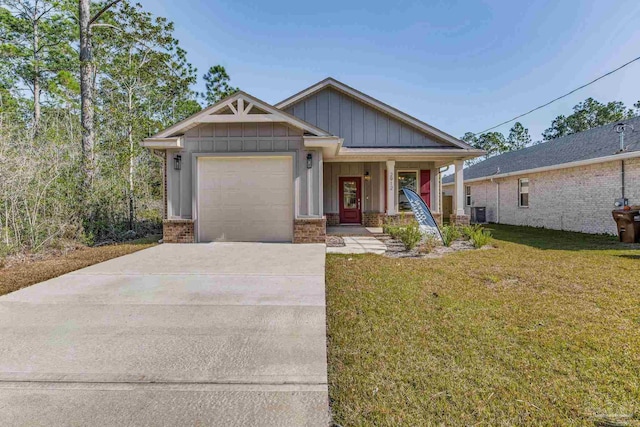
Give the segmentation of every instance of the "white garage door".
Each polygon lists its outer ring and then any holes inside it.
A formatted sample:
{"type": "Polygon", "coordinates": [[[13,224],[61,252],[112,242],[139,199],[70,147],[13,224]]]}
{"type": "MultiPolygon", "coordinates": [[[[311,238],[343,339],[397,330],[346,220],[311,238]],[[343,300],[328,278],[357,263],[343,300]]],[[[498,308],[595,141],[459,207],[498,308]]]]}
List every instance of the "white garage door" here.
{"type": "Polygon", "coordinates": [[[199,242],[218,241],[244,241],[291,242],[293,235],[293,186],[292,159],[288,157],[246,157],[242,158],[208,157],[200,157],[197,164],[198,176],[198,213],[197,220],[199,242]]]}

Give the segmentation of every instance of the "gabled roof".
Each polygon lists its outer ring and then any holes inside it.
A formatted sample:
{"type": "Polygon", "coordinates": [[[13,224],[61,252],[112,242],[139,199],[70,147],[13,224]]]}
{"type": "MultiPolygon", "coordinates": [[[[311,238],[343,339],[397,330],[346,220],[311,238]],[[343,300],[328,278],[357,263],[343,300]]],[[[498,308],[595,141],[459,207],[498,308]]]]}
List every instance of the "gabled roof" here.
{"type": "Polygon", "coordinates": [[[284,122],[301,129],[310,134],[317,136],[331,136],[328,132],[283,111],[278,109],[267,103],[244,92],[240,91],[212,105],[147,139],[152,140],[171,137],[183,134],[188,130],[202,123],[260,122],[284,122]]]}
{"type": "MultiPolygon", "coordinates": [[[[622,122],[630,126],[625,132],[624,139],[625,151],[620,152],[619,136],[615,131],[615,127],[619,122],[612,123],[567,136],[555,139],[519,150],[510,152],[495,156],[464,169],[464,180],[478,180],[518,173],[520,174],[536,172],[540,169],[549,168],[575,167],[577,162],[597,163],[599,161],[611,161],[619,158],[632,157],[640,157],[640,116],[622,122]]],[[[443,184],[452,183],[454,179],[452,175],[443,178],[443,184]]]]}
{"type": "Polygon", "coordinates": [[[366,104],[419,130],[449,143],[459,148],[466,149],[473,149],[473,147],[458,139],[424,122],[401,111],[330,77],[329,77],[307,88],[276,104],[275,107],[279,109],[284,109],[328,87],[332,88],[348,95],[366,104]]]}

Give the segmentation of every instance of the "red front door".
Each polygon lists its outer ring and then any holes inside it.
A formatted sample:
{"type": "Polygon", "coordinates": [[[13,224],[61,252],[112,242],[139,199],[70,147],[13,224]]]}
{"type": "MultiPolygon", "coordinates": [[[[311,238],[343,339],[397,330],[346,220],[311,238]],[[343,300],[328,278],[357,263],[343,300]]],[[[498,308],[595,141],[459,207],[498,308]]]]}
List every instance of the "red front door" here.
{"type": "Polygon", "coordinates": [[[360,177],[339,177],[340,217],[340,223],[361,223],[361,181],[360,177]]]}
{"type": "Polygon", "coordinates": [[[430,209],[431,197],[431,187],[430,170],[420,170],[420,194],[423,200],[427,205],[430,209]]]}

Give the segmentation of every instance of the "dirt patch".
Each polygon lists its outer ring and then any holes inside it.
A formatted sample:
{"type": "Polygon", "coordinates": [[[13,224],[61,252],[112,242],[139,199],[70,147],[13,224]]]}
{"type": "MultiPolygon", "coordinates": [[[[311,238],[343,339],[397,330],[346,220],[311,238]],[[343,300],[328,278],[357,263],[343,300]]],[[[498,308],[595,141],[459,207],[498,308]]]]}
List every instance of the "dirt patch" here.
{"type": "Polygon", "coordinates": [[[73,240],[59,240],[55,246],[52,246],[35,253],[28,252],[24,252],[7,256],[1,259],[0,264],[0,272],[4,268],[9,268],[28,263],[63,257],[77,250],[87,249],[87,246],[73,240]]]}
{"type": "Polygon", "coordinates": [[[6,260],[4,268],[0,268],[0,296],[34,284],[101,262],[154,246],[158,239],[158,235],[121,244],[108,245],[97,247],[89,247],[78,245],[69,245],[63,248],[48,251],[44,253],[18,256],[6,260]]]}

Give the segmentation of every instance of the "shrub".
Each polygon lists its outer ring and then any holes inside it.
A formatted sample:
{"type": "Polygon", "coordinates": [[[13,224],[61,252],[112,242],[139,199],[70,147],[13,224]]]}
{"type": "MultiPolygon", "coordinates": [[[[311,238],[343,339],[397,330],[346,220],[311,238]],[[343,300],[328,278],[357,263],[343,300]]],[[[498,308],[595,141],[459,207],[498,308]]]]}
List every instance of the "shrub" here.
{"type": "Polygon", "coordinates": [[[383,227],[383,232],[386,234],[390,235],[392,238],[397,239],[399,238],[399,235],[401,231],[401,227],[394,225],[388,224],[384,224],[383,227]]]}
{"type": "Polygon", "coordinates": [[[412,250],[422,239],[422,234],[420,230],[419,225],[417,222],[414,221],[403,227],[400,227],[398,237],[402,242],[408,250],[412,250]]]}
{"type": "Polygon", "coordinates": [[[461,235],[459,230],[456,226],[452,225],[445,225],[440,228],[441,234],[442,235],[443,245],[449,247],[454,240],[458,239],[461,235]]]}
{"type": "Polygon", "coordinates": [[[434,248],[438,245],[439,242],[435,235],[429,234],[427,234],[424,238],[421,245],[419,246],[418,251],[420,253],[424,254],[432,252],[434,248]]]}
{"type": "Polygon", "coordinates": [[[475,225],[468,225],[461,228],[462,236],[469,240],[472,238],[473,234],[477,232],[478,230],[482,230],[482,226],[478,224],[473,224],[475,225]]]}
{"type": "Polygon", "coordinates": [[[475,248],[480,248],[491,243],[492,239],[491,233],[487,230],[485,230],[480,227],[471,235],[470,239],[475,248]]]}

